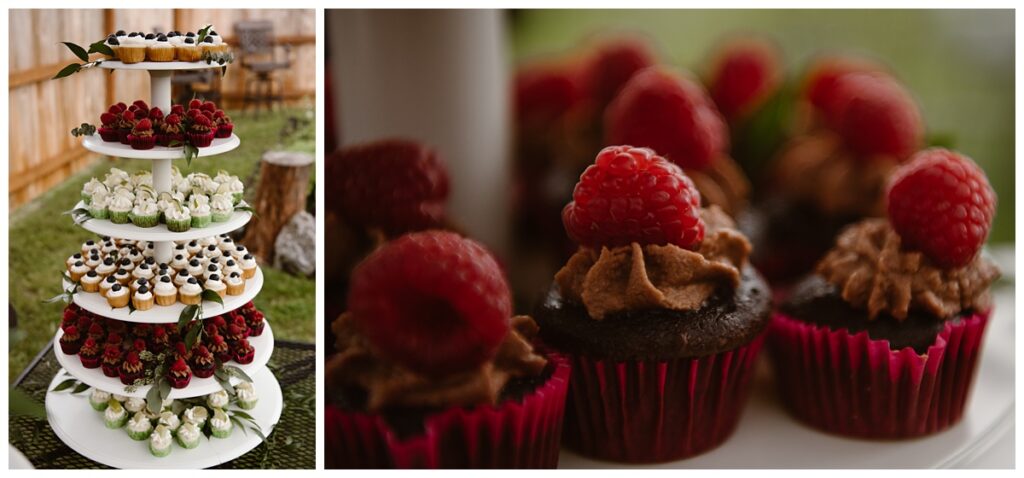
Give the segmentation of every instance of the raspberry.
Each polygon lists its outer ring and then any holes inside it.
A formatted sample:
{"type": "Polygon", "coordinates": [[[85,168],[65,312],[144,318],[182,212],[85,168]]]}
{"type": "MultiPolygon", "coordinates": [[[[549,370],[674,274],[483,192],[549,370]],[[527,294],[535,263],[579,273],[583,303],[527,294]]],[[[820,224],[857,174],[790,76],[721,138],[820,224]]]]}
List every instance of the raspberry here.
{"type": "Polygon", "coordinates": [[[199,108],[200,110],[209,112],[213,113],[217,109],[215,104],[211,101],[205,101],[199,108]]]}
{"type": "Polygon", "coordinates": [[[112,105],[108,108],[107,112],[116,116],[121,114],[123,110],[121,110],[119,106],[115,104],[116,105],[112,105]]]}
{"type": "Polygon", "coordinates": [[[515,112],[517,121],[523,124],[546,124],[564,115],[578,102],[581,96],[579,83],[574,71],[567,67],[556,65],[551,66],[535,66],[517,72],[515,80],[515,112]]]}
{"type": "Polygon", "coordinates": [[[171,110],[171,114],[176,114],[180,116],[185,114],[185,110],[183,106],[179,104],[172,105],[171,110]]]}
{"type": "Polygon", "coordinates": [[[402,140],[386,140],[340,150],[328,159],[326,167],[329,194],[328,205],[348,221],[366,227],[379,227],[390,236],[440,226],[444,215],[444,205],[449,189],[447,171],[433,150],[415,142],[402,140]]]}
{"type": "Polygon", "coordinates": [[[158,107],[154,107],[149,110],[149,118],[154,120],[158,120],[163,118],[164,116],[163,112],[158,107]]]}
{"type": "Polygon", "coordinates": [[[969,158],[945,149],[934,148],[919,152],[893,173],[888,192],[888,212],[891,224],[906,246],[918,249],[942,267],[958,267],[966,265],[976,256],[986,239],[995,213],[996,197],[983,171],[969,158]]]}
{"type": "Polygon", "coordinates": [[[826,122],[833,125],[837,123],[838,108],[841,103],[837,87],[839,79],[846,74],[875,72],[880,74],[885,70],[879,65],[869,60],[853,57],[845,57],[839,56],[821,58],[814,62],[807,72],[804,82],[804,95],[822,114],[826,122]]]}
{"type": "Polygon", "coordinates": [[[851,148],[862,154],[887,154],[903,159],[915,152],[922,142],[923,126],[920,113],[912,97],[897,81],[884,75],[863,73],[845,75],[839,79],[836,86],[840,97],[838,109],[838,129],[851,148]]]}
{"type": "Polygon", "coordinates": [[[709,80],[710,95],[721,113],[730,121],[735,121],[743,118],[755,110],[779,87],[781,75],[779,53],[773,44],[765,40],[750,38],[732,41],[722,46],[717,53],[709,80]]]}
{"type": "Polygon", "coordinates": [[[348,303],[352,319],[374,348],[409,369],[431,376],[442,376],[474,369],[493,356],[509,330],[512,307],[509,287],[496,260],[482,245],[451,232],[427,231],[405,235],[377,249],[353,271],[348,303]]]}
{"type": "Polygon", "coordinates": [[[122,119],[126,121],[133,121],[135,120],[135,116],[133,112],[131,111],[124,111],[122,114],[122,119]]]}
{"type": "Polygon", "coordinates": [[[699,214],[701,198],[694,184],[679,167],[656,154],[651,149],[628,146],[611,146],[603,149],[598,155],[595,162],[584,171],[573,192],[573,200],[562,211],[563,222],[569,236],[576,242],[585,246],[623,246],[635,242],[642,244],[673,244],[685,248],[693,248],[703,240],[704,224],[699,214]]]}
{"type": "Polygon", "coordinates": [[[710,165],[717,155],[727,148],[728,140],[728,131],[722,118],[702,87],[691,79],[659,67],[653,67],[640,72],[633,76],[605,112],[605,145],[627,144],[650,148],[683,168],[702,169],[710,165]]]}
{"type": "Polygon", "coordinates": [[[180,124],[181,120],[179,116],[176,114],[172,113],[165,118],[165,123],[171,125],[175,125],[180,124]]]}
{"type": "Polygon", "coordinates": [[[198,109],[202,106],[203,102],[197,99],[193,99],[188,103],[188,107],[191,111],[191,109],[198,109]]]}
{"type": "Polygon", "coordinates": [[[194,122],[202,126],[211,126],[212,122],[209,118],[203,115],[196,115],[193,119],[194,122]]]}
{"type": "Polygon", "coordinates": [[[612,101],[626,83],[638,72],[656,63],[655,56],[645,42],[637,38],[622,38],[602,44],[589,60],[584,68],[584,78],[585,86],[588,96],[602,109],[612,101]]]}
{"type": "Polygon", "coordinates": [[[117,115],[107,112],[101,114],[100,118],[102,125],[108,125],[113,123],[117,121],[117,115]]]}
{"type": "Polygon", "coordinates": [[[116,106],[120,112],[125,112],[128,108],[128,107],[125,103],[121,102],[117,102],[114,106],[116,106]]]}
{"type": "Polygon", "coordinates": [[[148,130],[152,128],[151,120],[147,119],[143,119],[137,123],[135,127],[135,129],[142,131],[148,130]]]}
{"type": "Polygon", "coordinates": [[[137,100],[132,103],[132,106],[136,107],[143,110],[148,110],[149,108],[148,104],[143,100],[137,100]]]}

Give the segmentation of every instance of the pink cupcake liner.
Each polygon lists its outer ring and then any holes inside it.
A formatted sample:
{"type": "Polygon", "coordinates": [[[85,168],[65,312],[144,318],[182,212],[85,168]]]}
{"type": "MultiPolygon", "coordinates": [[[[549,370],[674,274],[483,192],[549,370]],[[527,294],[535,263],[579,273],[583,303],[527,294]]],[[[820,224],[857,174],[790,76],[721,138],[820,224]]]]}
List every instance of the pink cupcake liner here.
{"type": "Polygon", "coordinates": [[[910,347],[891,351],[888,340],[872,340],[865,331],[852,334],[847,329],[835,330],[776,314],[769,327],[769,348],[775,367],[781,398],[789,412],[805,423],[828,432],[864,438],[887,439],[907,438],[935,433],[956,424],[962,417],[979,359],[984,331],[989,319],[989,313],[973,315],[956,323],[948,323],[925,354],[918,354],[910,347]]]}
{"type": "Polygon", "coordinates": [[[223,124],[218,126],[218,128],[215,133],[215,138],[229,138],[232,134],[233,130],[233,126],[232,122],[227,124],[223,124]]]}
{"type": "Polygon", "coordinates": [[[423,434],[403,439],[399,438],[380,415],[343,411],[328,404],[325,415],[326,468],[553,468],[557,466],[565,403],[570,373],[569,361],[559,354],[547,354],[552,370],[549,379],[520,401],[508,401],[497,406],[483,406],[470,409],[454,408],[425,418],[423,434]]]}
{"type": "Polygon", "coordinates": [[[573,376],[567,408],[564,441],[567,447],[589,457],[626,463],[650,463],[676,460],[696,455],[714,448],[724,442],[733,432],[748,398],[754,363],[763,343],[763,335],[736,349],[704,357],[658,361],[638,361],[620,362],[597,360],[582,356],[572,356],[573,376]]]}

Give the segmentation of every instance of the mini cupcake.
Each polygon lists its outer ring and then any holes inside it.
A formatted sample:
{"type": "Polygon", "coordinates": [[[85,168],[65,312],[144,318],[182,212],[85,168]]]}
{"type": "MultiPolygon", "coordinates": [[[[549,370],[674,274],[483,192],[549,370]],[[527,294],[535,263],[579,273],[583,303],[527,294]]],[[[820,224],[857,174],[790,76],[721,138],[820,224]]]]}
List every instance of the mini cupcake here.
{"type": "Polygon", "coordinates": [[[177,429],[176,438],[179,445],[186,449],[192,449],[198,447],[201,434],[201,425],[186,421],[177,429]]]}
{"type": "MultiPolygon", "coordinates": [[[[196,228],[202,228],[208,226],[210,223],[212,218],[210,205],[203,203],[194,203],[189,205],[189,209],[191,216],[191,227],[196,228]]],[[[192,198],[196,197],[194,194],[192,198]]]]}
{"type": "Polygon", "coordinates": [[[138,278],[133,280],[130,284],[130,293],[134,294],[137,291],[144,286],[150,287],[150,282],[146,279],[142,278],[138,278]]]}
{"type": "Polygon", "coordinates": [[[180,389],[188,386],[192,376],[192,371],[186,362],[182,359],[178,359],[168,370],[167,377],[172,387],[180,389]]]}
{"type": "Polygon", "coordinates": [[[235,386],[235,388],[238,406],[243,409],[248,410],[254,409],[258,401],[258,396],[252,383],[244,381],[235,386]]]}
{"type": "Polygon", "coordinates": [[[123,385],[133,385],[136,380],[143,378],[143,365],[139,358],[138,352],[133,351],[129,351],[121,365],[119,371],[119,378],[123,385]]]}
{"type": "Polygon", "coordinates": [[[226,391],[222,390],[209,394],[206,398],[206,402],[209,407],[215,409],[222,409],[226,407],[229,403],[230,398],[226,391]]]}
{"type": "Polygon", "coordinates": [[[234,211],[233,195],[230,193],[217,193],[210,199],[210,206],[212,210],[212,218],[213,222],[225,222],[230,219],[234,211]]]}
{"type": "Polygon", "coordinates": [[[188,208],[184,206],[178,201],[168,203],[163,212],[164,219],[168,230],[172,232],[185,232],[190,229],[192,222],[192,217],[188,208]]]}
{"type": "Polygon", "coordinates": [[[161,34],[156,36],[154,39],[155,41],[147,47],[147,56],[150,61],[159,62],[167,62],[174,61],[176,48],[170,43],[166,35],[161,34]]]}
{"type": "Polygon", "coordinates": [[[232,355],[229,344],[226,342],[222,336],[218,335],[210,337],[209,351],[221,362],[227,362],[232,359],[232,355]]]}
{"type": "Polygon", "coordinates": [[[108,111],[101,114],[100,118],[101,122],[101,126],[97,130],[102,140],[105,142],[119,143],[119,138],[117,129],[118,117],[119,113],[113,113],[108,111]]]}
{"type": "Polygon", "coordinates": [[[133,414],[142,411],[146,408],[146,403],[145,399],[134,397],[129,397],[123,404],[126,410],[129,414],[133,414]]]}
{"type": "Polygon", "coordinates": [[[668,462],[702,453],[724,442],[733,432],[747,399],[753,368],[770,315],[770,293],[764,279],[746,262],[751,245],[719,207],[700,208],[701,196],[691,180],[679,167],[647,149],[613,145],[600,151],[595,162],[584,171],[562,216],[568,235],[581,246],[556,275],[554,283],[535,314],[545,344],[570,355],[573,371],[564,441],[569,448],[597,459],[634,463],[668,462]]]}
{"type": "Polygon", "coordinates": [[[207,409],[201,406],[194,406],[186,409],[182,417],[185,424],[194,424],[200,431],[207,421],[209,415],[207,409]]]}
{"type": "Polygon", "coordinates": [[[230,420],[223,410],[219,408],[213,408],[213,414],[210,419],[211,435],[217,438],[226,438],[231,435],[232,428],[232,424],[230,420]]]}
{"type": "Polygon", "coordinates": [[[488,468],[556,467],[569,371],[567,362],[556,355],[542,356],[528,342],[537,325],[526,315],[510,319],[512,304],[508,286],[494,257],[479,244],[449,232],[432,231],[403,236],[375,251],[355,270],[349,295],[349,311],[332,323],[340,351],[326,364],[327,404],[325,419],[327,468],[397,468],[414,466],[488,468]],[[386,417],[410,410],[408,427],[399,432],[386,417]],[[407,446],[430,441],[432,447],[407,446]]]}
{"type": "Polygon", "coordinates": [[[783,404],[798,420],[831,433],[876,439],[900,439],[936,433],[957,423],[962,417],[981,352],[983,335],[992,307],[988,288],[1000,275],[996,266],[979,254],[995,213],[995,196],[982,170],[967,157],[940,148],[918,152],[909,162],[894,171],[887,193],[888,219],[866,219],[845,228],[811,275],[799,282],[772,322],[768,338],[783,404]]]}
{"type": "Polygon", "coordinates": [[[155,327],[150,335],[148,347],[152,352],[158,354],[170,347],[170,337],[165,328],[161,327],[155,327]]]}
{"type": "Polygon", "coordinates": [[[131,33],[122,40],[119,40],[118,57],[122,63],[129,64],[142,62],[146,60],[147,46],[144,37],[140,36],[136,33],[131,33]]]}
{"type": "Polygon", "coordinates": [[[100,347],[96,340],[90,337],[85,340],[78,353],[82,366],[88,369],[94,369],[100,367],[101,352],[100,347]]]}
{"type": "Polygon", "coordinates": [[[131,148],[137,150],[148,150],[153,148],[156,142],[156,138],[152,126],[151,120],[147,118],[141,120],[136,124],[128,138],[131,148]]]}
{"type": "Polygon", "coordinates": [[[134,414],[128,422],[126,428],[128,434],[131,439],[139,441],[148,439],[153,431],[152,423],[145,413],[139,411],[134,414]]]}
{"type": "Polygon", "coordinates": [[[181,421],[176,413],[169,410],[165,410],[160,413],[158,420],[158,426],[164,426],[173,433],[180,427],[181,421]]]}
{"type": "Polygon", "coordinates": [[[118,268],[115,260],[112,255],[108,255],[96,268],[95,270],[99,276],[104,277],[111,275],[116,272],[118,268]]]}
{"type": "Polygon", "coordinates": [[[239,262],[243,272],[243,277],[246,279],[250,279],[255,276],[256,271],[257,267],[257,262],[252,254],[246,253],[239,262]]]}
{"type": "Polygon", "coordinates": [[[88,209],[89,216],[96,219],[109,219],[109,211],[108,207],[109,195],[105,188],[96,190],[92,193],[92,198],[89,202],[88,209]]]}
{"type": "Polygon", "coordinates": [[[116,401],[111,401],[104,412],[104,423],[107,428],[116,429],[123,427],[128,419],[128,415],[120,403],[116,401]]]}
{"type": "Polygon", "coordinates": [[[121,349],[118,345],[106,344],[101,362],[101,369],[104,375],[108,377],[118,377],[122,359],[121,349]]]}
{"type": "Polygon", "coordinates": [[[214,137],[213,125],[210,119],[201,114],[197,114],[192,118],[192,122],[188,130],[187,135],[190,143],[197,148],[202,148],[210,146],[214,137]]]}
{"type": "Polygon", "coordinates": [[[169,114],[156,130],[156,141],[158,145],[167,147],[172,146],[180,147],[183,142],[185,137],[183,133],[183,129],[180,116],[176,114],[169,114]]]}
{"type": "Polygon", "coordinates": [[[122,110],[117,126],[117,132],[119,143],[126,145],[130,145],[128,138],[136,124],[135,111],[122,110]]]}
{"type": "Polygon", "coordinates": [[[230,117],[222,110],[217,110],[214,114],[214,123],[217,128],[215,135],[216,138],[228,138],[232,136],[234,126],[230,117]]]}
{"type": "Polygon", "coordinates": [[[94,388],[90,394],[89,401],[91,407],[97,411],[104,411],[108,407],[111,397],[110,393],[94,388]]]}
{"type": "Polygon", "coordinates": [[[79,330],[77,326],[71,326],[63,331],[63,334],[60,339],[60,344],[62,352],[67,355],[74,355],[78,353],[82,345],[82,339],[79,330]]]}
{"type": "Polygon", "coordinates": [[[82,261],[77,261],[68,269],[69,275],[72,282],[78,282],[89,272],[93,270],[82,261]]]}
{"type": "Polygon", "coordinates": [[[226,287],[225,283],[221,280],[221,276],[218,274],[211,274],[204,284],[204,287],[209,290],[216,292],[219,296],[223,298],[226,294],[226,287]]]}
{"type": "Polygon", "coordinates": [[[132,297],[132,302],[136,310],[141,311],[146,311],[153,307],[154,303],[154,294],[152,293],[147,285],[142,285],[135,293],[132,297]]]}
{"type": "Polygon", "coordinates": [[[171,448],[173,441],[171,432],[165,425],[158,425],[153,431],[150,437],[149,444],[149,449],[152,455],[156,457],[167,457],[171,452],[171,448]]]}
{"type": "Polygon", "coordinates": [[[201,303],[201,298],[202,288],[195,277],[189,279],[179,290],[179,297],[182,303],[189,305],[195,305],[201,303]]]}
{"type": "Polygon", "coordinates": [[[144,262],[136,267],[131,273],[132,279],[143,279],[148,280],[152,279],[155,275],[153,270],[148,263],[144,262]]]}
{"type": "Polygon", "coordinates": [[[84,292],[92,292],[94,293],[99,291],[99,285],[103,277],[93,270],[89,270],[85,275],[80,278],[81,287],[84,292]]]}
{"type": "Polygon", "coordinates": [[[168,306],[173,305],[177,300],[178,292],[177,288],[168,277],[161,278],[154,286],[153,291],[156,304],[163,306],[168,306]]]}
{"type": "Polygon", "coordinates": [[[236,362],[243,365],[253,363],[255,349],[249,343],[247,339],[241,339],[234,345],[234,355],[233,357],[236,362]]]}
{"type": "Polygon", "coordinates": [[[206,346],[200,344],[196,348],[192,355],[191,366],[192,373],[198,378],[210,378],[214,373],[216,365],[214,355],[208,350],[206,346]]]}
{"type": "Polygon", "coordinates": [[[117,53],[120,46],[120,42],[116,35],[112,34],[107,37],[103,44],[111,50],[111,54],[107,54],[105,55],[108,59],[113,60],[119,59],[117,53]]]}
{"type": "Polygon", "coordinates": [[[202,56],[202,50],[197,46],[195,37],[184,37],[180,44],[176,44],[175,52],[179,61],[186,62],[193,62],[200,61],[202,56]]]}
{"type": "Polygon", "coordinates": [[[113,284],[105,296],[110,307],[116,309],[116,308],[127,307],[129,300],[129,290],[127,287],[120,284],[113,284]]]}
{"type": "Polygon", "coordinates": [[[237,296],[244,293],[245,285],[245,281],[239,272],[233,272],[225,279],[226,291],[227,295],[232,296],[237,296]]]}

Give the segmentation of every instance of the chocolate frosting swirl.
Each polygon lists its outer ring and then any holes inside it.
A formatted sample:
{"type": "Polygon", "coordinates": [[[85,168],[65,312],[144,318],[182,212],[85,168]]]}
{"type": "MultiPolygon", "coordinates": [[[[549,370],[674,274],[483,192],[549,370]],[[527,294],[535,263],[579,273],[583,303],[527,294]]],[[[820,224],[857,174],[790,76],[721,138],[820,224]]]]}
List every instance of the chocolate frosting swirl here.
{"type": "Polygon", "coordinates": [[[599,251],[582,246],[554,277],[563,296],[572,301],[583,304],[592,319],[601,320],[610,314],[628,310],[648,309],[697,310],[720,286],[737,287],[740,281],[740,270],[751,250],[751,245],[743,235],[736,230],[733,222],[720,208],[713,206],[700,211],[705,224],[705,237],[697,251],[692,251],[673,245],[640,245],[636,243],[611,249],[604,247],[599,251]]]}
{"type": "Polygon", "coordinates": [[[701,195],[702,205],[707,206],[714,205],[718,206],[730,216],[734,217],[746,208],[750,191],[750,183],[740,167],[733,158],[721,154],[706,168],[698,170],[694,169],[685,169],[686,174],[691,178],[701,195]]]}
{"type": "Polygon", "coordinates": [[[867,157],[859,156],[844,147],[841,139],[835,132],[820,130],[810,134],[796,138],[780,153],[774,167],[773,174],[774,183],[782,194],[794,200],[813,206],[828,216],[851,215],[862,217],[879,217],[885,215],[885,190],[887,181],[893,170],[899,163],[895,157],[882,155],[867,157]]]}
{"type": "Polygon", "coordinates": [[[372,346],[359,331],[350,315],[346,312],[333,322],[332,329],[336,336],[338,353],[328,361],[325,374],[329,389],[340,385],[357,387],[367,392],[367,409],[373,412],[395,407],[427,407],[470,406],[497,403],[501,390],[511,378],[540,376],[548,361],[534,352],[527,339],[536,335],[538,329],[536,324],[529,316],[516,316],[511,319],[512,328],[498,349],[493,359],[474,370],[440,378],[432,378],[418,374],[388,360],[373,350],[372,346]]]}
{"type": "Polygon", "coordinates": [[[901,247],[901,239],[885,219],[867,219],[846,228],[839,236],[835,245],[818,264],[817,272],[838,288],[843,299],[854,307],[868,310],[870,320],[884,312],[899,320],[906,319],[911,309],[927,312],[940,320],[950,319],[965,310],[985,310],[990,304],[989,285],[1000,276],[997,267],[980,255],[967,265],[959,268],[943,269],[935,265],[921,252],[905,250],[901,247]]]}

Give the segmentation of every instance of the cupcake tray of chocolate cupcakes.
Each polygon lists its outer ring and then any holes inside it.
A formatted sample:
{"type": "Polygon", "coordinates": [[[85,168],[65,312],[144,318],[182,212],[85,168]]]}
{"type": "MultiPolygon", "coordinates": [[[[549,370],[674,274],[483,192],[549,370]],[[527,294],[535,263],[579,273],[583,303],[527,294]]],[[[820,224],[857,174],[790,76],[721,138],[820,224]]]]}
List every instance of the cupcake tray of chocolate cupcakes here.
{"type": "MultiPolygon", "coordinates": [[[[97,65],[103,68],[144,70],[150,72],[150,101],[111,105],[101,117],[102,127],[82,142],[88,150],[112,156],[150,161],[151,170],[130,175],[113,169],[104,179],[89,182],[71,216],[77,225],[103,236],[72,252],[63,266],[63,293],[76,323],[62,323],[54,338],[54,349],[62,368],[54,379],[55,385],[70,380],[128,399],[144,399],[151,410],[173,400],[190,400],[222,391],[239,398],[256,390],[262,398],[251,414],[262,433],[232,433],[224,438],[209,438],[221,444],[168,453],[167,429],[157,433],[159,417],[133,416],[139,434],[148,419],[154,428],[148,449],[120,430],[105,427],[105,415],[86,414],[86,396],[53,386],[45,396],[49,424],[66,444],[90,459],[114,467],[151,468],[209,467],[231,460],[256,447],[272,430],[282,411],[281,390],[273,373],[266,367],[274,348],[273,330],[251,303],[262,287],[264,278],[255,258],[227,235],[252,219],[243,202],[244,186],[238,178],[223,172],[212,177],[201,173],[183,174],[172,166],[172,160],[216,155],[235,149],[240,143],[229,117],[212,103],[195,101],[185,105],[171,105],[171,78],[174,70],[223,66],[216,63],[168,61],[155,50],[156,58],[132,56],[133,64],[107,60],[97,65]],[[157,142],[175,143],[160,135],[186,134],[188,147],[157,146],[157,142]],[[178,120],[193,130],[174,132],[178,120]],[[109,440],[95,439],[107,432],[115,432],[109,440]],[[165,336],[158,345],[149,333],[165,336]],[[163,459],[186,454],[187,460],[163,459]]],[[[138,39],[120,42],[115,33],[112,43],[120,56],[137,47],[138,39]]]]}

